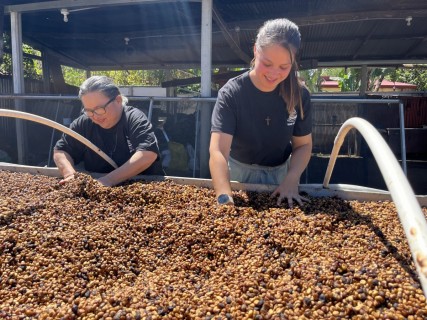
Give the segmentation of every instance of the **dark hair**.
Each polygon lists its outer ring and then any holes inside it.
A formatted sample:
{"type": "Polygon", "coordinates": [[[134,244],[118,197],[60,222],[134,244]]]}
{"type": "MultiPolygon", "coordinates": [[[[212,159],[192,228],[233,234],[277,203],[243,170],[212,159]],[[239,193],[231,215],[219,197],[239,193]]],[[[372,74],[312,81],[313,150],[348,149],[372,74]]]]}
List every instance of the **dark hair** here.
{"type": "Polygon", "coordinates": [[[111,78],[104,76],[92,76],[84,81],[81,85],[78,96],[80,98],[84,95],[91,92],[99,92],[103,93],[106,97],[111,99],[121,95],[123,100],[122,104],[125,105],[128,101],[126,97],[121,94],[119,88],[116,86],[111,78]]]}
{"type": "MultiPolygon", "coordinates": [[[[272,45],[279,45],[286,49],[290,52],[292,66],[288,77],[279,84],[279,92],[283,99],[287,105],[288,112],[292,114],[298,104],[303,119],[302,97],[302,88],[303,86],[298,79],[297,70],[298,72],[298,66],[296,60],[296,55],[300,47],[301,41],[301,35],[298,26],[290,20],[283,18],[266,21],[258,32],[255,43],[256,49],[261,51],[262,49],[272,45]]],[[[254,61],[253,59],[252,66],[254,61]]]]}

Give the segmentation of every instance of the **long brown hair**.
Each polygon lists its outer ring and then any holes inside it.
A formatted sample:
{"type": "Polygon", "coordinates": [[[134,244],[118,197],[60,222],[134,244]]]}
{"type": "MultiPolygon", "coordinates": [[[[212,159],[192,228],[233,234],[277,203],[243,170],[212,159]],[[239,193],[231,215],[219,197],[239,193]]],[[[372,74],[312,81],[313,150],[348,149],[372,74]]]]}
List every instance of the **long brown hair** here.
{"type": "MultiPolygon", "coordinates": [[[[286,18],[267,20],[259,30],[256,39],[255,45],[258,50],[272,45],[277,44],[288,50],[290,53],[292,65],[288,77],[279,84],[279,93],[283,99],[287,106],[288,113],[292,114],[297,106],[299,106],[302,119],[304,117],[302,103],[302,91],[303,85],[299,80],[297,75],[298,67],[296,60],[296,55],[299,49],[301,41],[301,36],[297,25],[286,18]]],[[[252,61],[251,66],[253,66],[255,58],[252,61]]]]}

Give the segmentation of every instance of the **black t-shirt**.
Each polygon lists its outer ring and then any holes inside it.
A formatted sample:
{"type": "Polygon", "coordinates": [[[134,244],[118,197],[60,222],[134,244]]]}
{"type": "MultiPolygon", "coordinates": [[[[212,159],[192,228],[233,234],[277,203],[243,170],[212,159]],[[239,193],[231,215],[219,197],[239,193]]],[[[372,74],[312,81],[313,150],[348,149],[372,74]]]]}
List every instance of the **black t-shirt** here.
{"type": "Polygon", "coordinates": [[[264,92],[255,87],[250,79],[249,71],[230,80],[220,89],[212,116],[211,132],[223,132],[233,136],[230,155],[234,159],[247,164],[256,164],[266,166],[276,166],[284,163],[292,152],[291,141],[292,136],[304,136],[310,134],[312,130],[310,95],[305,87],[302,92],[304,119],[301,118],[299,106],[295,109],[297,113],[289,115],[286,105],[279,93],[279,88],[271,92],[264,92]]]}
{"type": "MultiPolygon", "coordinates": [[[[124,106],[120,120],[115,126],[109,129],[105,129],[94,123],[87,115],[82,115],[71,123],[70,128],[89,140],[115,161],[119,167],[129,160],[132,155],[137,151],[151,151],[156,153],[158,157],[154,163],[142,173],[148,175],[163,175],[157,142],[152,126],[145,114],[141,110],[128,106],[124,106]]],[[[109,163],[92,150],[79,141],[65,134],[63,134],[61,139],[55,145],[55,150],[62,150],[68,153],[73,158],[75,165],[83,161],[86,170],[90,172],[107,173],[115,170],[109,163]]]]}

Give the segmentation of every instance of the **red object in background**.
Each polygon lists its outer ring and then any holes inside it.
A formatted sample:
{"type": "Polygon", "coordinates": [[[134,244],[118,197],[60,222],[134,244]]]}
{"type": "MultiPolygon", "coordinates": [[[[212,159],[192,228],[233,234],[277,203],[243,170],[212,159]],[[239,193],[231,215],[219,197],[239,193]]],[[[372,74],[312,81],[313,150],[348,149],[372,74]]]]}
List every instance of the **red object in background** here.
{"type": "Polygon", "coordinates": [[[405,110],[405,119],[404,123],[406,128],[422,128],[423,126],[427,126],[427,97],[401,97],[400,99],[404,102],[405,110]]]}

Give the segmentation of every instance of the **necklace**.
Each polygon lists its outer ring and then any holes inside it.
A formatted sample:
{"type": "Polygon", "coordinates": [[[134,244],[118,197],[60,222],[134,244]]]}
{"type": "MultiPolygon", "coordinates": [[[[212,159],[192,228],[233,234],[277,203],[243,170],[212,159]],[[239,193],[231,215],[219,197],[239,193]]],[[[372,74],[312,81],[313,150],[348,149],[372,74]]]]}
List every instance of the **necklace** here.
{"type": "Polygon", "coordinates": [[[105,152],[111,159],[116,150],[118,139],[117,128],[115,128],[114,132],[113,132],[106,134],[106,136],[105,147],[107,151],[105,152]]]}
{"type": "Polygon", "coordinates": [[[114,145],[110,153],[110,158],[112,158],[115,151],[116,151],[117,145],[117,139],[118,141],[117,135],[117,131],[115,135],[115,140],[114,145]]]}
{"type": "Polygon", "coordinates": [[[265,120],[268,127],[270,124],[271,119],[268,115],[266,119],[265,117],[265,120]]]}

